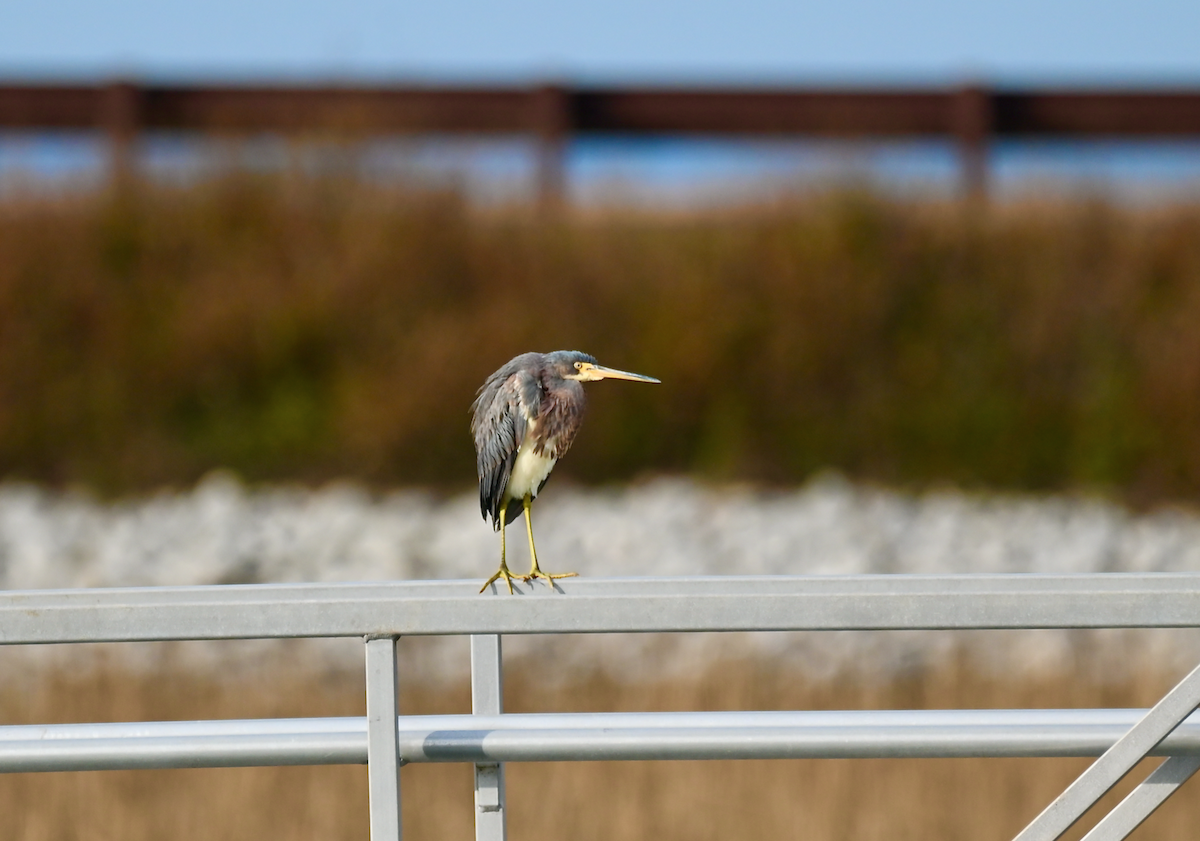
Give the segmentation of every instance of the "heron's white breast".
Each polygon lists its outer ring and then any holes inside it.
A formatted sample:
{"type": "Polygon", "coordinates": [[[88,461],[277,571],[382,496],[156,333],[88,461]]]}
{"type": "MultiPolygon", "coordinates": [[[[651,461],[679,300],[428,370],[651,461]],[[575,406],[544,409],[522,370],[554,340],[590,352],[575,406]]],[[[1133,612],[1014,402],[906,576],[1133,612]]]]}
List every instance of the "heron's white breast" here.
{"type": "MultiPolygon", "coordinates": [[[[546,453],[536,454],[532,424],[529,432],[520,446],[512,470],[505,494],[506,498],[521,499],[527,494],[536,497],[537,491],[553,469],[557,460],[546,453]]],[[[553,450],[553,442],[549,442],[548,450],[553,450]]]]}

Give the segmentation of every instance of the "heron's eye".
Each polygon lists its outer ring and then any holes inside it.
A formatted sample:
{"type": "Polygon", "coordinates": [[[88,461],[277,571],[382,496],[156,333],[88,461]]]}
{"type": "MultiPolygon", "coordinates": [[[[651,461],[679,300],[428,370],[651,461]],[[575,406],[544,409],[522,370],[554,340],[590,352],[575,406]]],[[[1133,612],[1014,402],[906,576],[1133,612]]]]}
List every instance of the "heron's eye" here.
{"type": "Polygon", "coordinates": [[[582,369],[584,363],[576,361],[574,364],[575,369],[580,370],[582,369]]]}

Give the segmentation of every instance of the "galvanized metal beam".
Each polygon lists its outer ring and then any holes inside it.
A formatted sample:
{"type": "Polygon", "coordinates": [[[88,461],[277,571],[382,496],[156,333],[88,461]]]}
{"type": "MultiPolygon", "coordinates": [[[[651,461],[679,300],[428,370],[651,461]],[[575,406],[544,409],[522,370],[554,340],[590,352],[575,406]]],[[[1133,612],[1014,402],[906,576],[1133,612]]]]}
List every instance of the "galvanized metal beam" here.
{"type": "MultiPolygon", "coordinates": [[[[497,635],[477,635],[471,637],[471,666],[472,710],[478,716],[499,717],[503,711],[503,683],[501,638],[497,635]]],[[[474,770],[475,796],[475,824],[477,841],[506,841],[506,801],[503,763],[497,762],[475,763],[474,770]]]]}
{"type": "Polygon", "coordinates": [[[400,763],[398,747],[398,684],[395,637],[368,637],[365,641],[366,661],[366,698],[367,714],[366,725],[369,789],[370,841],[401,841],[401,800],[399,774],[400,763]]]}
{"type": "Polygon", "coordinates": [[[322,585],[266,585],[0,592],[0,644],[307,637],[701,631],[1200,627],[1200,573],[1179,574],[848,576],[805,576],[617,579],[583,578],[555,582],[561,592],[550,592],[540,583],[520,585],[516,596],[477,593],[478,581],[417,581],[322,585]]]}
{"type": "MultiPolygon", "coordinates": [[[[507,761],[816,758],[893,758],[1098,756],[1113,745],[1144,714],[1141,710],[1066,710],[995,710],[606,713],[400,716],[397,721],[397,753],[406,762],[465,762],[492,765],[507,761]]],[[[368,762],[368,727],[366,717],[339,718],[0,726],[0,772],[326,764],[362,764],[368,762]]],[[[1200,716],[1193,716],[1152,751],[1154,756],[1200,757],[1200,716]]],[[[480,799],[486,805],[493,802],[490,793],[480,799]]]]}

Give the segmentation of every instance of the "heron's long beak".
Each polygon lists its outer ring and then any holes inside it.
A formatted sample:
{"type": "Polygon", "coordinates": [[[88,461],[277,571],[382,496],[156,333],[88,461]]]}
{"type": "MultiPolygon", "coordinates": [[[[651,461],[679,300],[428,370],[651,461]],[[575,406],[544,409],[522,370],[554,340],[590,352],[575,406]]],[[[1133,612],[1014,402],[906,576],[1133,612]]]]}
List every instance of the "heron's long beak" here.
{"type": "Polygon", "coordinates": [[[650,383],[660,383],[661,381],[655,378],[634,373],[617,370],[598,365],[594,365],[587,369],[589,375],[596,380],[608,378],[650,383]]]}

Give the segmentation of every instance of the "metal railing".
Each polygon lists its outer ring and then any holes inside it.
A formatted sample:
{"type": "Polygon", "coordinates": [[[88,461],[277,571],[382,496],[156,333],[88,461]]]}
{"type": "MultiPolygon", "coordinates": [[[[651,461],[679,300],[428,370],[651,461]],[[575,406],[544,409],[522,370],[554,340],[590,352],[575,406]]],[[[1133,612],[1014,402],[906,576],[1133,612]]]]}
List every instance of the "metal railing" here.
{"type": "Polygon", "coordinates": [[[0,593],[0,644],[349,637],[365,640],[367,717],[361,718],[0,726],[0,768],[2,772],[307,764],[368,764],[371,838],[400,839],[400,765],[411,762],[467,762],[475,765],[476,838],[505,838],[504,762],[517,761],[870,757],[1099,756],[1095,762],[1018,836],[1018,841],[1057,839],[1143,757],[1168,758],[1085,836],[1088,841],[1123,839],[1200,768],[1200,717],[1188,719],[1200,704],[1200,667],[1187,676],[1151,710],[1047,710],[502,714],[501,634],[735,631],[1134,628],[1200,627],[1200,574],[1104,575],[1021,575],[774,577],[573,580],[556,583],[556,594],[539,584],[514,596],[479,596],[476,582],[411,582],[323,585],[268,585],[10,592],[0,593]],[[470,635],[473,714],[404,716],[398,711],[396,641],[401,635],[470,635]]]}

